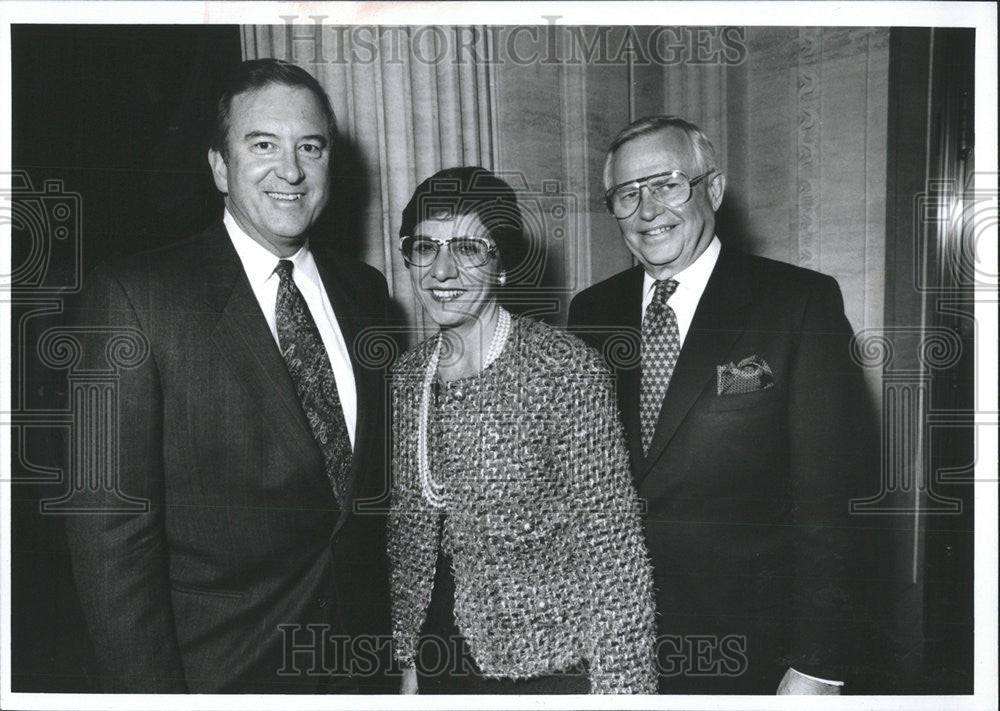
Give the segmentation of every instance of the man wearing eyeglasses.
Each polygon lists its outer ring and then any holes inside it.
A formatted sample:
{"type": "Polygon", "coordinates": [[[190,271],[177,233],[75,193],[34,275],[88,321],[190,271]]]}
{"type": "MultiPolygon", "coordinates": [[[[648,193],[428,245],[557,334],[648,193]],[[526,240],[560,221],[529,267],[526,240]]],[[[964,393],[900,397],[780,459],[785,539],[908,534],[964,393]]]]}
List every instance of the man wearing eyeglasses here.
{"type": "Polygon", "coordinates": [[[570,305],[569,326],[611,358],[638,491],[646,503],[647,542],[654,564],[659,632],[658,658],[661,693],[837,694],[852,677],[850,618],[855,610],[856,556],[848,502],[870,490],[856,483],[870,471],[872,448],[862,374],[850,357],[851,332],[837,282],[829,276],[730,249],[715,232],[715,217],[727,185],[710,142],[697,127],[681,118],[659,116],[637,120],[614,138],[607,155],[604,174],[607,205],[638,265],[580,292],[570,305]],[[624,336],[636,339],[638,357],[615,360],[611,340],[624,336]]]}

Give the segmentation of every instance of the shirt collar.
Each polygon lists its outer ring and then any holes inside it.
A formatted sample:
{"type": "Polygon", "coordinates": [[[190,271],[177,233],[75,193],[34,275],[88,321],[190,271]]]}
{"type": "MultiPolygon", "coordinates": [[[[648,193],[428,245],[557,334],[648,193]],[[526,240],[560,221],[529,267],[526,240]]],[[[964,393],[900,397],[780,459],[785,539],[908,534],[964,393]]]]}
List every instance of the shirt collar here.
{"type": "Polygon", "coordinates": [[[239,257],[249,281],[253,285],[264,283],[272,276],[279,259],[289,259],[297,270],[305,266],[309,252],[308,239],[296,253],[288,257],[279,258],[250,237],[239,225],[229,211],[225,208],[223,221],[235,249],[239,257]]]}
{"type": "MultiPolygon", "coordinates": [[[[697,299],[701,296],[707,284],[721,251],[721,243],[718,236],[714,236],[709,245],[695,261],[672,277],[678,284],[677,291],[684,291],[688,292],[697,299]]],[[[643,285],[643,303],[645,304],[652,298],[657,280],[644,270],[643,285]]]]}

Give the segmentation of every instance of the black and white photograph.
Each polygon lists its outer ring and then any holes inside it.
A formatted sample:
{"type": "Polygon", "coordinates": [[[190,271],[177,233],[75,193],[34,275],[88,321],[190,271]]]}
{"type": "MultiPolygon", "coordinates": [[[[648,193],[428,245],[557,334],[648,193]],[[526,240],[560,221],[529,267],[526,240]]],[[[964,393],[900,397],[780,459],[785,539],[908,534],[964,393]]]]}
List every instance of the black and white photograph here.
{"type": "Polygon", "coordinates": [[[315,2],[66,2],[12,2],[0,6],[4,145],[0,176],[0,709],[492,708],[621,709],[995,709],[997,705],[997,301],[997,9],[992,2],[315,2]]]}

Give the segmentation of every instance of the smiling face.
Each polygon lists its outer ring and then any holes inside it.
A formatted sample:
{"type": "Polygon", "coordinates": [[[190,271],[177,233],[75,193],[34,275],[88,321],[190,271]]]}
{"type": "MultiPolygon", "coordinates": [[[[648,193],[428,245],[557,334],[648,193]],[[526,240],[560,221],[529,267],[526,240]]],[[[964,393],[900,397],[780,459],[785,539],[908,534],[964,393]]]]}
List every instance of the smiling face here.
{"type": "MultiPolygon", "coordinates": [[[[485,320],[496,306],[493,290],[499,265],[495,252],[482,267],[461,267],[456,264],[449,247],[441,246],[433,263],[425,267],[409,265],[408,269],[413,289],[424,309],[434,322],[443,328],[451,328],[473,325],[476,320],[485,320]]],[[[488,232],[477,215],[459,215],[455,219],[441,220],[422,220],[413,230],[413,236],[423,237],[441,242],[457,237],[489,237],[488,232]]]]}
{"type": "Polygon", "coordinates": [[[317,98],[306,88],[271,83],[263,88],[234,96],[230,109],[226,158],[213,149],[208,153],[216,185],[225,195],[226,207],[243,230],[253,239],[277,256],[291,256],[302,246],[308,229],[318,217],[326,204],[329,191],[330,138],[326,119],[317,98]]]}
{"type": "MultiPolygon", "coordinates": [[[[678,207],[666,207],[652,198],[645,187],[642,191],[641,200],[634,214],[618,221],[625,243],[651,276],[658,280],[672,277],[695,261],[710,243],[714,234],[715,212],[721,203],[726,180],[721,173],[715,173],[694,186],[690,200],[678,207]]],[[[682,170],[690,179],[698,176],[711,166],[699,166],[696,152],[683,132],[677,129],[667,128],[656,133],[639,136],[621,145],[613,155],[612,184],[616,185],[672,170],[682,170]]]]}

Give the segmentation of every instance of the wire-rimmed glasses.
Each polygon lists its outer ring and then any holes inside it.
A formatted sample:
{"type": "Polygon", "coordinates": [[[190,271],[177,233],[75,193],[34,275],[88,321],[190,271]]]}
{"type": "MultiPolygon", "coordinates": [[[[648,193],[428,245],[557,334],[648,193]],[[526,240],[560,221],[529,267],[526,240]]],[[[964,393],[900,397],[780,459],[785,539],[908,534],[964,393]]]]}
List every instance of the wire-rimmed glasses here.
{"type": "Polygon", "coordinates": [[[684,204],[690,199],[695,185],[714,172],[714,168],[696,177],[689,179],[683,171],[675,170],[655,174],[614,186],[605,193],[606,204],[609,211],[618,219],[628,218],[636,212],[641,201],[641,191],[644,186],[648,188],[651,197],[665,207],[678,207],[684,204]]]}
{"type": "Polygon", "coordinates": [[[441,241],[421,236],[407,236],[401,239],[400,246],[401,254],[408,265],[422,267],[431,266],[437,258],[442,247],[447,246],[450,254],[457,266],[464,268],[477,268],[485,265],[496,251],[497,247],[490,240],[480,237],[460,236],[441,241]]]}

